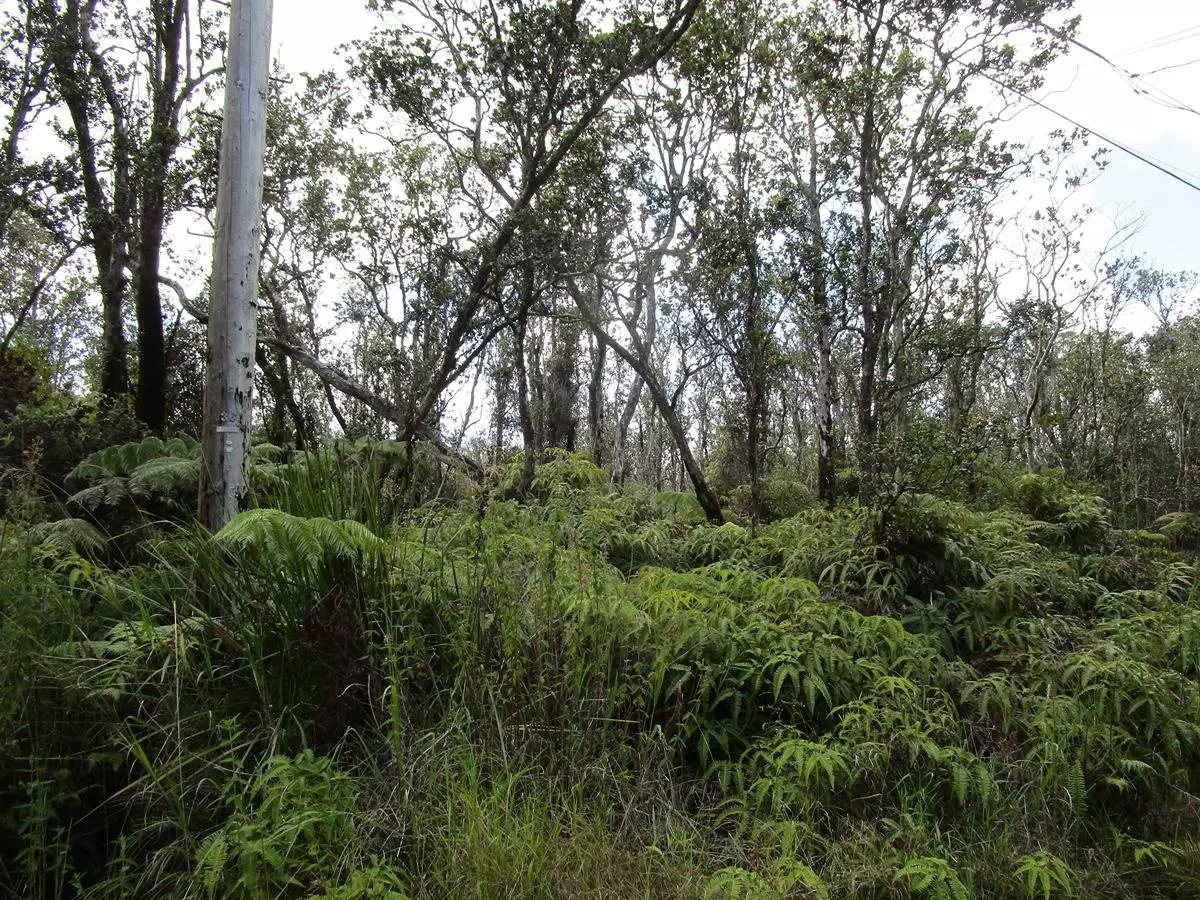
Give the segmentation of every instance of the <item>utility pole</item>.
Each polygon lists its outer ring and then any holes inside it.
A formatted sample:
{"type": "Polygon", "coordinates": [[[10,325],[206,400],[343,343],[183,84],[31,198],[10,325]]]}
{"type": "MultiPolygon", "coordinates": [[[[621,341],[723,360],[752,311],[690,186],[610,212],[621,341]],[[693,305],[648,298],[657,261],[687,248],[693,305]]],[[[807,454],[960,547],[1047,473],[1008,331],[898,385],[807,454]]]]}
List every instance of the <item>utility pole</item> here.
{"type": "Polygon", "coordinates": [[[203,457],[199,495],[199,521],[211,531],[218,531],[245,506],[247,491],[246,474],[253,407],[261,214],[269,68],[272,0],[232,0],[231,4],[213,262],[202,439],[203,457]]]}

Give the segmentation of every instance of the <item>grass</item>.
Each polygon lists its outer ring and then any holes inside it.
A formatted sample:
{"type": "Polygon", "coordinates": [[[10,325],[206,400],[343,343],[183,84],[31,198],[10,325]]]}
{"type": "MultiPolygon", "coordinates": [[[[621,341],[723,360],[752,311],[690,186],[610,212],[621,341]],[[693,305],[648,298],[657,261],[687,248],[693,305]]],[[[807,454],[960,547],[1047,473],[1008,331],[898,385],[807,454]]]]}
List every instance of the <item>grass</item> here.
{"type": "MultiPolygon", "coordinates": [[[[589,462],[564,456],[542,470],[527,504],[449,490],[450,479],[425,477],[426,457],[367,445],[289,460],[270,450],[259,452],[259,504],[213,538],[188,525],[185,504],[148,493],[157,516],[140,507],[108,510],[90,527],[4,528],[0,564],[8,591],[0,611],[0,892],[37,897],[948,897],[1194,896],[1200,887],[1200,829],[1196,766],[1200,743],[1200,596],[1194,559],[1152,536],[1114,530],[1096,499],[1025,479],[1013,488],[1013,508],[981,511],[923,496],[907,497],[882,523],[860,508],[807,509],[751,534],[737,526],[707,527],[678,496],[615,490],[589,462]]],[[[139,445],[105,458],[123,471],[179,474],[139,445]]],[[[98,482],[124,476],[94,465],[98,482]]]]}

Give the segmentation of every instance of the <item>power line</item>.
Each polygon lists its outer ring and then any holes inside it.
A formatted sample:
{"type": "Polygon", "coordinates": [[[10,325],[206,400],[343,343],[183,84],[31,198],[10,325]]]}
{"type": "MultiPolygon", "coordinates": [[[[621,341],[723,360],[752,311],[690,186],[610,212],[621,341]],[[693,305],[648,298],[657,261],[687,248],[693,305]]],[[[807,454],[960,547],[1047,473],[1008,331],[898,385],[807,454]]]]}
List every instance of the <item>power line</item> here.
{"type": "Polygon", "coordinates": [[[1119,51],[1113,55],[1120,56],[1133,55],[1138,54],[1194,38],[1200,37],[1200,23],[1150,40],[1144,43],[1119,51]]]}
{"type": "Polygon", "coordinates": [[[1103,53],[1085,44],[1081,41],[1044,22],[1036,21],[1032,24],[1037,24],[1056,37],[1096,57],[1121,75],[1136,94],[1143,96],[1161,106],[1189,113],[1200,117],[1200,111],[1153,85],[1142,86],[1146,83],[1138,80],[1144,76],[1133,72],[1111,59],[1103,53]]]}
{"type": "MultiPolygon", "coordinates": [[[[1165,163],[1161,163],[1098,130],[1085,125],[1021,90],[1006,83],[988,72],[977,70],[977,74],[982,75],[997,85],[1003,90],[1012,91],[1029,102],[1044,109],[1048,112],[1158,171],[1177,181],[1187,187],[1200,193],[1200,185],[1179,174],[1165,163]]],[[[1038,20],[1029,20],[1029,24],[1042,26],[1060,39],[1077,43],[1073,39],[1046,23],[1038,20]]],[[[900,31],[900,33],[929,48],[929,43],[908,32],[900,31]]],[[[1084,48],[1103,59],[1104,57],[1089,48],[1084,48]]]]}
{"type": "Polygon", "coordinates": [[[1163,66],[1141,73],[1137,73],[1134,77],[1140,78],[1150,76],[1161,72],[1173,70],[1190,66],[1195,64],[1200,63],[1200,57],[1182,62],[1163,66]]]}
{"type": "Polygon", "coordinates": [[[1091,135],[1194,190],[1200,193],[1200,185],[1188,179],[1167,167],[1169,164],[1156,162],[1148,156],[1105,134],[1080,122],[1050,106],[1043,101],[1009,85],[1007,85],[999,79],[987,73],[980,73],[1004,89],[1013,91],[1029,102],[1040,107],[1077,128],[1091,135]]]}

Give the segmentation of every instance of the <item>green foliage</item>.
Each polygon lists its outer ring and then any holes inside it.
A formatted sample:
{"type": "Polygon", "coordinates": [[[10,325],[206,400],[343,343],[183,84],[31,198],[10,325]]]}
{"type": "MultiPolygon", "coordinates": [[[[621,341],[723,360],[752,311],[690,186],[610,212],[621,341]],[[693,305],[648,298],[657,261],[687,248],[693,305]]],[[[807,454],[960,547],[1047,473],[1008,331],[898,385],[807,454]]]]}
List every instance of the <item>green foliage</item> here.
{"type": "Polygon", "coordinates": [[[103,532],[87,521],[76,518],[64,518],[32,526],[26,534],[26,539],[30,544],[48,546],[63,554],[72,553],[83,555],[97,554],[103,550],[107,539],[103,532]]]}
{"type": "Polygon", "coordinates": [[[352,872],[346,881],[334,887],[328,887],[321,893],[314,895],[329,900],[403,900],[408,900],[408,895],[404,890],[403,882],[395,871],[385,867],[374,866],[352,872]]]}
{"type": "Polygon", "coordinates": [[[749,545],[749,538],[746,529],[734,523],[726,523],[720,526],[698,526],[687,539],[684,552],[693,566],[701,566],[735,558],[749,545]]]}
{"type": "Polygon", "coordinates": [[[333,761],[306,750],[294,758],[280,756],[269,758],[252,785],[248,803],[239,794],[231,798],[234,811],[225,824],[198,847],[195,872],[208,897],[238,896],[252,898],[276,897],[290,888],[304,888],[323,873],[321,869],[338,862],[352,849],[355,833],[352,824],[356,788],[350,776],[334,767],[333,761]]]}
{"type": "MultiPolygon", "coordinates": [[[[7,492],[24,483],[26,492],[39,501],[62,498],[73,489],[65,486],[66,476],[82,458],[102,448],[140,437],[145,433],[127,406],[119,403],[103,407],[97,401],[76,399],[60,394],[52,394],[39,403],[21,405],[12,414],[0,418],[0,491],[7,492]]],[[[16,517],[19,513],[11,496],[6,500],[7,516],[16,517]]]]}
{"type": "Polygon", "coordinates": [[[140,520],[164,517],[187,518],[194,512],[201,468],[200,445],[191,437],[181,436],[165,440],[152,436],[139,441],[107,447],[89,454],[65,476],[64,484],[75,492],[67,498],[68,507],[83,514],[113,533],[129,529],[140,520]]]}
{"type": "Polygon", "coordinates": [[[816,503],[816,497],[806,481],[778,476],[763,479],[762,491],[763,497],[763,515],[769,522],[781,519],[789,519],[816,503]]]}
{"type": "Polygon", "coordinates": [[[1022,858],[1014,873],[1016,878],[1021,882],[1026,896],[1030,898],[1041,897],[1045,900],[1055,897],[1075,897],[1073,871],[1063,860],[1045,850],[1039,850],[1022,858]]]}
{"type": "Polygon", "coordinates": [[[317,572],[328,560],[367,561],[380,558],[387,551],[387,544],[360,522],[350,519],[335,521],[321,517],[304,519],[275,509],[256,509],[243,512],[232,519],[214,538],[215,544],[254,554],[258,558],[292,573],[317,572]]]}
{"type": "Polygon", "coordinates": [[[1064,482],[1060,474],[1026,474],[1014,479],[1011,488],[1013,499],[1018,508],[1036,521],[1030,527],[1030,533],[1036,539],[1049,545],[1081,550],[1096,546],[1110,525],[1108,506],[1101,497],[1071,489],[1064,482]]]}
{"type": "Polygon", "coordinates": [[[608,481],[607,473],[594,464],[585,454],[552,449],[548,453],[548,458],[538,466],[532,486],[536,496],[545,501],[561,503],[578,494],[591,494],[604,488],[608,481]]]}
{"type": "Polygon", "coordinates": [[[168,458],[194,459],[199,457],[200,447],[196,440],[185,436],[173,438],[167,441],[151,435],[141,441],[107,447],[90,454],[67,475],[66,483],[69,487],[89,484],[119,476],[131,476],[144,464],[168,458]]]}
{"type": "Polygon", "coordinates": [[[6,347],[0,355],[0,406],[0,416],[7,417],[20,407],[44,402],[50,392],[51,365],[44,355],[35,348],[18,341],[6,347]]]}
{"type": "Polygon", "coordinates": [[[933,900],[968,900],[970,894],[955,870],[946,860],[939,857],[917,857],[908,859],[895,875],[896,881],[905,883],[911,892],[920,897],[927,897],[933,900]]]}
{"type": "Polygon", "coordinates": [[[1191,550],[1195,551],[1200,550],[1200,513],[1183,511],[1177,511],[1161,517],[1154,523],[1154,527],[1169,538],[1177,549],[1191,550]]]}
{"type": "MultiPolygon", "coordinates": [[[[391,447],[292,456],[269,446],[256,451],[263,492],[291,506],[246,510],[217,535],[159,525],[119,558],[96,522],[67,518],[0,536],[0,555],[13,593],[0,629],[9,677],[0,700],[2,839],[16,849],[0,875],[17,892],[76,879],[96,896],[457,896],[465,893],[672,896],[1071,896],[1084,890],[1184,892],[1193,884],[1194,774],[1200,737],[1200,630],[1194,562],[1166,547],[1092,524],[1107,565],[1072,538],[1049,540],[1018,511],[979,511],[921,494],[902,496],[884,524],[860,508],[806,509],[757,531],[700,523],[684,499],[640,489],[612,490],[584,460],[553,459],[528,503],[481,498],[403,506],[371,460],[391,447]]],[[[167,490],[190,448],[146,441],[107,450],[87,461],[98,494],[149,476],[167,490]]],[[[420,460],[398,446],[390,475],[420,460]]],[[[1071,503],[1048,509],[1028,505],[1060,524],[1071,503]]]]}
{"type": "Polygon", "coordinates": [[[362,439],[354,442],[336,441],[326,447],[294,454],[289,459],[275,447],[255,452],[250,478],[258,506],[277,506],[299,516],[357,520],[379,532],[402,516],[404,510],[442,499],[456,500],[465,492],[458,476],[440,462],[435,448],[425,443],[362,439]]]}
{"type": "Polygon", "coordinates": [[[727,867],[713,874],[704,887],[703,897],[724,900],[734,900],[739,897],[745,900],[776,900],[783,897],[806,896],[827,900],[830,896],[828,889],[822,879],[808,866],[798,861],[781,858],[774,863],[768,876],[736,866],[727,867]]]}

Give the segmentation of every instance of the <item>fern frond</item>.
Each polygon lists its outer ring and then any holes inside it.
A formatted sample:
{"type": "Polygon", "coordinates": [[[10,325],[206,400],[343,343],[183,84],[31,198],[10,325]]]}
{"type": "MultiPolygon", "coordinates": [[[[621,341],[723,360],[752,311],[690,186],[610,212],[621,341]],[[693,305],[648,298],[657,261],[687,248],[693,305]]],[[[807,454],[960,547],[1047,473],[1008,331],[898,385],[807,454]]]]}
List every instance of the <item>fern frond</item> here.
{"type": "Polygon", "coordinates": [[[202,462],[199,458],[184,458],[170,456],[153,459],[140,465],[131,473],[129,480],[130,491],[136,497],[148,497],[156,495],[177,496],[194,495],[198,488],[202,462]]]}
{"type": "Polygon", "coordinates": [[[106,540],[103,534],[92,524],[82,519],[74,518],[66,518],[32,526],[26,534],[28,544],[49,546],[61,551],[84,554],[98,552],[104,548],[106,540]]]}
{"type": "Polygon", "coordinates": [[[117,476],[130,476],[137,468],[150,461],[164,457],[173,457],[185,459],[198,459],[201,452],[200,444],[193,438],[181,435],[165,441],[155,436],[148,437],[141,441],[107,447],[92,453],[67,474],[65,484],[75,489],[117,476]]]}
{"type": "Polygon", "coordinates": [[[67,498],[67,503],[94,513],[99,513],[104,510],[118,509],[125,504],[133,502],[134,498],[127,477],[114,476],[105,479],[97,484],[79,491],[67,498]]]}
{"type": "Polygon", "coordinates": [[[269,556],[306,559],[315,565],[327,557],[350,559],[360,556],[379,557],[385,555],[388,544],[359,522],[351,520],[336,521],[321,517],[305,519],[274,509],[254,509],[242,512],[227,524],[213,539],[219,544],[242,549],[255,549],[269,556]]]}
{"type": "Polygon", "coordinates": [[[214,543],[243,550],[255,550],[269,557],[296,557],[315,560],[321,557],[321,545],[303,519],[275,509],[251,509],[239,513],[214,536],[214,543]]]}

